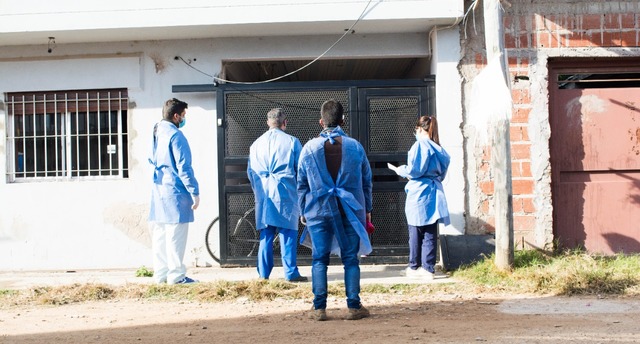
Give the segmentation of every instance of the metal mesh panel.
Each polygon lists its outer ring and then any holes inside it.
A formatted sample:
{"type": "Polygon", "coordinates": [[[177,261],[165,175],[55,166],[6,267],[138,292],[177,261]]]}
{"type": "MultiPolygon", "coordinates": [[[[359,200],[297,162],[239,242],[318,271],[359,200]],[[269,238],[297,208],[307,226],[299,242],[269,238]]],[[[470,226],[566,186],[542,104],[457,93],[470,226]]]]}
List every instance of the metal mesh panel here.
{"type": "MultiPolygon", "coordinates": [[[[226,228],[227,238],[227,254],[229,258],[257,257],[259,245],[259,232],[255,227],[255,214],[254,210],[255,202],[254,195],[246,193],[229,193],[227,196],[227,224],[226,228]]],[[[298,245],[297,252],[298,256],[311,256],[311,250],[305,246],[298,245]]],[[[277,236],[274,245],[274,257],[280,257],[280,245],[277,236]]],[[[299,224],[298,239],[304,227],[299,224]]],[[[280,266],[280,262],[276,260],[274,263],[280,266]]]]}
{"type": "Polygon", "coordinates": [[[321,130],[318,121],[320,117],[320,108],[323,102],[332,98],[341,102],[345,110],[344,117],[345,124],[342,129],[349,135],[348,92],[344,90],[297,91],[280,91],[276,92],[258,91],[246,91],[239,93],[227,93],[225,101],[226,132],[225,139],[225,157],[248,156],[250,144],[267,130],[266,115],[269,110],[278,107],[282,108],[287,115],[288,120],[287,133],[297,137],[303,145],[309,140],[318,136],[321,130]]]}
{"type": "Polygon", "coordinates": [[[404,191],[395,191],[391,192],[373,192],[373,203],[372,222],[377,228],[371,236],[371,240],[373,248],[388,247],[408,247],[408,234],[406,218],[404,210],[404,206],[406,196],[404,191]]]}
{"type": "Polygon", "coordinates": [[[369,123],[370,127],[369,146],[370,152],[387,152],[408,151],[415,140],[412,134],[420,109],[420,101],[419,97],[404,96],[400,97],[380,97],[368,99],[369,123]]]}
{"type": "MultiPolygon", "coordinates": [[[[223,148],[226,161],[224,185],[230,187],[225,191],[227,223],[223,230],[226,235],[226,261],[248,264],[256,259],[259,246],[259,232],[255,230],[254,198],[245,176],[246,164],[241,162],[248,156],[250,145],[267,130],[266,115],[269,110],[278,107],[283,108],[289,119],[287,133],[297,137],[303,145],[319,134],[321,128],[318,122],[322,102],[332,98],[341,102],[345,110],[345,122],[343,129],[350,135],[350,116],[359,125],[368,122],[368,127],[356,132],[355,138],[368,143],[368,154],[375,170],[385,169],[388,159],[384,156],[390,153],[396,158],[405,155],[415,141],[413,134],[416,119],[424,106],[424,95],[415,89],[403,88],[389,88],[390,93],[377,88],[368,88],[358,93],[347,86],[343,89],[310,90],[280,89],[259,90],[251,89],[227,88],[224,93],[225,140],[223,148]],[[363,95],[366,100],[350,99],[351,94],[363,95]],[[350,100],[355,102],[351,107],[367,107],[355,109],[350,115],[350,100]],[[363,121],[357,116],[366,116],[367,121],[363,121]]],[[[404,205],[406,196],[398,176],[387,178],[379,172],[374,178],[373,211],[372,215],[376,230],[371,236],[372,245],[379,262],[396,259],[406,255],[408,248],[408,235],[404,205]]],[[[312,250],[298,244],[298,262],[310,259],[312,250]]],[[[280,244],[278,238],[274,243],[274,264],[280,265],[280,244]]],[[[300,224],[299,233],[304,229],[300,224]]]]}
{"type": "Polygon", "coordinates": [[[226,226],[227,240],[226,244],[228,256],[233,257],[254,257],[257,255],[259,242],[259,234],[255,227],[255,215],[254,210],[255,200],[253,194],[243,193],[231,193],[227,195],[227,222],[226,226]]]}

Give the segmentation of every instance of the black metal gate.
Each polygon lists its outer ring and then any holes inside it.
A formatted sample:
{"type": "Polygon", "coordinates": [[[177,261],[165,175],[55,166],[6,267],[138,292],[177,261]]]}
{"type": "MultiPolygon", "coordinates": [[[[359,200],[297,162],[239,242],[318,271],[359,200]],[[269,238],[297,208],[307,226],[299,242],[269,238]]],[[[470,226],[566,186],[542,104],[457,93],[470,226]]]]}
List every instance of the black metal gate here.
{"type": "MultiPolygon", "coordinates": [[[[303,145],[309,140],[317,136],[321,130],[319,123],[321,103],[331,98],[341,101],[345,109],[343,128],[348,135],[359,140],[366,150],[373,172],[373,204],[372,221],[377,228],[371,237],[373,252],[364,259],[370,263],[391,263],[404,262],[408,253],[408,236],[404,208],[405,194],[403,190],[405,182],[385,167],[387,163],[402,164],[406,162],[407,151],[415,140],[413,132],[416,119],[420,114],[435,113],[434,79],[425,80],[395,81],[293,83],[277,83],[265,85],[222,85],[217,90],[219,183],[220,197],[220,257],[222,266],[239,265],[255,265],[258,246],[258,235],[254,223],[254,198],[246,172],[250,144],[267,130],[266,115],[270,109],[278,107],[285,109],[288,119],[287,133],[296,136],[303,145]]],[[[298,262],[302,265],[311,263],[311,252],[307,247],[298,246],[298,262]]],[[[274,247],[274,253],[279,256],[280,248],[274,247]]]]}

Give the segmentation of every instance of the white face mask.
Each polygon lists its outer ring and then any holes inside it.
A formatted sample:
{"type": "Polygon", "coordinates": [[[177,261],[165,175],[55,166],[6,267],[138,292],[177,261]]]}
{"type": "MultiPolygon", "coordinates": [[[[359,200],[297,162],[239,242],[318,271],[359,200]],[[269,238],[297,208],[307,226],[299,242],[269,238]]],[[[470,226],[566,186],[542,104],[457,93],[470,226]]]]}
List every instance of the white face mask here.
{"type": "Polygon", "coordinates": [[[414,131],[414,135],[416,139],[417,140],[418,140],[422,137],[421,130],[417,128],[414,131]]]}

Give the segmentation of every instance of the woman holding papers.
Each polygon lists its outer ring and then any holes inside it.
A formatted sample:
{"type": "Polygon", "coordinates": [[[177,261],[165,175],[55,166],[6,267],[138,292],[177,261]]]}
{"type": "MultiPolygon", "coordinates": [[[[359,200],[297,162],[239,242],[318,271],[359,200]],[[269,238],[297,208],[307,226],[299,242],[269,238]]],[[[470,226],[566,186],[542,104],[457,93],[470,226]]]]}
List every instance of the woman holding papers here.
{"type": "Polygon", "coordinates": [[[439,221],[446,225],[450,223],[448,210],[442,182],[446,175],[450,160],[450,156],[439,144],[437,121],[434,116],[421,116],[416,123],[415,131],[416,141],[409,150],[406,165],[396,166],[388,164],[389,168],[395,171],[399,176],[409,179],[405,187],[406,197],[405,212],[407,219],[409,234],[409,262],[406,272],[406,277],[420,278],[429,280],[433,279],[435,271],[438,225],[439,221]]]}

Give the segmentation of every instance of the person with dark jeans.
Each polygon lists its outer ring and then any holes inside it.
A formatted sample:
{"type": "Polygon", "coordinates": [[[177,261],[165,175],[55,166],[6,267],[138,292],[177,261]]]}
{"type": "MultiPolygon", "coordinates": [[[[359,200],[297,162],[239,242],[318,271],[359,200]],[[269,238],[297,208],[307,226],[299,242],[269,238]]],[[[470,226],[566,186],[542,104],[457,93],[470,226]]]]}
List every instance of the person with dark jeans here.
{"type": "Polygon", "coordinates": [[[435,271],[438,227],[439,221],[446,225],[450,223],[448,208],[442,184],[447,172],[450,161],[450,156],[440,145],[436,118],[432,116],[421,116],[417,121],[415,129],[416,141],[409,150],[407,164],[397,167],[390,164],[388,166],[400,176],[409,179],[405,187],[406,196],[405,211],[408,225],[409,237],[409,264],[405,271],[407,277],[430,280],[434,278],[435,271]]]}
{"type": "Polygon", "coordinates": [[[326,311],[328,291],[327,272],[331,253],[340,255],[344,269],[344,278],[349,320],[356,320],[369,316],[369,312],[360,302],[360,276],[359,257],[372,251],[365,224],[370,220],[372,208],[372,175],[369,163],[362,145],[356,140],[347,136],[340,126],[343,122],[343,107],[338,101],[331,99],[322,104],[320,124],[323,128],[320,136],[311,140],[303,147],[300,157],[298,173],[298,196],[302,214],[301,221],[306,224],[306,229],[301,239],[304,240],[306,235],[310,235],[312,250],[312,290],[314,295],[313,306],[310,317],[316,320],[322,321],[327,319],[326,311]]]}

